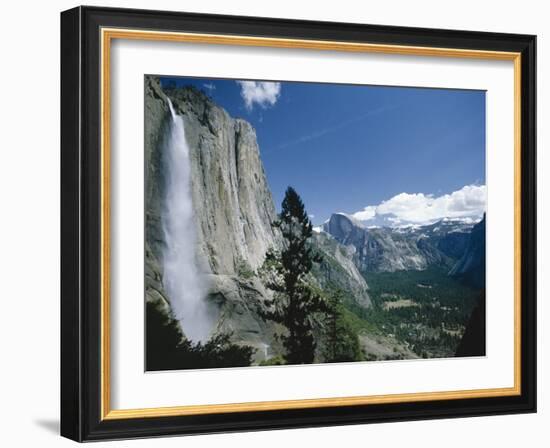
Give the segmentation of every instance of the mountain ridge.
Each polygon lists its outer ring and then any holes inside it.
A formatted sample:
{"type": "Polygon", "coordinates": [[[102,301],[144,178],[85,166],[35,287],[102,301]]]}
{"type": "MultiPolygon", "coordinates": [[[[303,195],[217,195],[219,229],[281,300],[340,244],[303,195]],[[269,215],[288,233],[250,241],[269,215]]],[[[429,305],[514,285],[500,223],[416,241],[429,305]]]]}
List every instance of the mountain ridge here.
{"type": "Polygon", "coordinates": [[[355,249],[354,258],[356,265],[361,272],[392,272],[402,270],[422,270],[433,264],[443,265],[451,269],[454,264],[464,253],[472,226],[456,220],[441,220],[431,224],[420,226],[392,227],[366,227],[363,223],[344,213],[335,213],[322,225],[322,230],[333,237],[343,245],[351,246],[355,249]]]}

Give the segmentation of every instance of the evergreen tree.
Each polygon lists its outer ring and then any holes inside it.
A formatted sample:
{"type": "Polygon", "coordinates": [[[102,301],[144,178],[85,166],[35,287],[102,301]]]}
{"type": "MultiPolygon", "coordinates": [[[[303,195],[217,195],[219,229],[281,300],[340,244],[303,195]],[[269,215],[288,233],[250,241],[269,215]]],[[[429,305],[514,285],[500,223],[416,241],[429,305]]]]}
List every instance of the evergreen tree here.
{"type": "Polygon", "coordinates": [[[255,351],[251,346],[238,345],[231,342],[229,334],[222,334],[214,336],[205,343],[193,343],[184,337],[178,322],[171,313],[167,314],[152,303],[147,302],[146,315],[147,322],[146,331],[146,370],[170,370],[229,367],[237,367],[248,366],[252,364],[252,357],[255,351]]]}
{"type": "Polygon", "coordinates": [[[328,308],[325,321],[325,331],[326,337],[325,358],[326,362],[346,362],[361,360],[361,351],[357,335],[346,320],[344,316],[343,293],[341,289],[334,289],[330,294],[328,301],[328,308]]]}
{"type": "Polygon", "coordinates": [[[325,322],[327,339],[326,344],[326,352],[325,357],[329,363],[337,358],[338,346],[338,327],[341,311],[340,307],[341,307],[342,294],[341,290],[337,289],[330,296],[328,303],[328,308],[327,317],[325,322]]]}
{"type": "Polygon", "coordinates": [[[282,210],[273,226],[280,229],[283,240],[283,250],[279,252],[271,250],[267,253],[263,268],[267,286],[275,292],[274,298],[267,303],[268,310],[262,312],[263,317],[283,325],[289,333],[281,336],[286,352],[285,359],[288,364],[298,364],[313,363],[316,345],[313,333],[313,315],[317,312],[326,312],[328,308],[324,300],[314,292],[308,281],[308,277],[314,262],[321,262],[320,257],[311,249],[310,240],[312,233],[312,225],[301,199],[297,193],[292,187],[288,187],[282,205],[282,210]]]}

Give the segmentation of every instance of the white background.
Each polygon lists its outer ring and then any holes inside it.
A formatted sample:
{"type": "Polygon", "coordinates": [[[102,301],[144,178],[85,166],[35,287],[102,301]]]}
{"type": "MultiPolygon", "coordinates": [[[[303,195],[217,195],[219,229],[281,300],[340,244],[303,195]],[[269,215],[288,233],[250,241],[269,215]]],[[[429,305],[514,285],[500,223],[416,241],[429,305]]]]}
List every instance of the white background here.
{"type": "MultiPolygon", "coordinates": [[[[0,339],[2,343],[0,379],[2,429],[0,439],[5,446],[69,446],[71,442],[58,438],[59,354],[59,16],[59,11],[77,5],[70,1],[28,2],[3,4],[1,92],[0,105],[2,138],[0,171],[2,216],[1,229],[3,305],[0,315],[0,339]]],[[[300,2],[292,1],[264,2],[239,0],[225,1],[109,1],[89,2],[89,4],[203,12],[386,24],[538,34],[538,85],[539,246],[539,413],[535,415],[513,416],[268,432],[118,442],[109,446],[179,446],[200,447],[299,446],[303,444],[319,446],[349,445],[447,447],[488,444],[500,447],[547,446],[550,435],[550,412],[547,407],[550,397],[546,387],[547,357],[542,357],[544,348],[549,342],[549,332],[542,329],[541,322],[550,318],[543,300],[548,291],[549,270],[546,263],[550,239],[542,229],[548,228],[548,201],[541,200],[550,187],[549,180],[542,177],[550,168],[550,161],[544,150],[547,133],[543,126],[550,120],[548,91],[545,84],[549,55],[545,38],[550,32],[545,2],[515,1],[484,2],[464,0],[460,2],[421,1],[363,2],[344,0],[337,2],[300,2]]]]}

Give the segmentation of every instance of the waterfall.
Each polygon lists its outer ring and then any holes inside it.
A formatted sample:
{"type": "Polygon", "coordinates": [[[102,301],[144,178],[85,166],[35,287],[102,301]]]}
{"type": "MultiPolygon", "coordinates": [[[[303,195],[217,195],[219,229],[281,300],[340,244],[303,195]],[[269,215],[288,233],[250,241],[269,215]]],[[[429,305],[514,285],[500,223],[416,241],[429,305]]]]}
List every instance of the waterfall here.
{"type": "Polygon", "coordinates": [[[264,358],[267,360],[271,358],[269,355],[269,351],[270,345],[265,343],[262,343],[262,344],[264,351],[264,358]]]}
{"type": "Polygon", "coordinates": [[[183,117],[176,114],[171,100],[167,98],[171,116],[164,147],[165,189],[165,200],[163,206],[162,221],[165,243],[163,254],[163,283],[175,316],[179,320],[188,339],[203,342],[207,340],[213,326],[214,320],[205,299],[208,290],[204,275],[200,272],[197,262],[197,241],[191,187],[191,171],[188,145],[186,140],[183,117]]]}

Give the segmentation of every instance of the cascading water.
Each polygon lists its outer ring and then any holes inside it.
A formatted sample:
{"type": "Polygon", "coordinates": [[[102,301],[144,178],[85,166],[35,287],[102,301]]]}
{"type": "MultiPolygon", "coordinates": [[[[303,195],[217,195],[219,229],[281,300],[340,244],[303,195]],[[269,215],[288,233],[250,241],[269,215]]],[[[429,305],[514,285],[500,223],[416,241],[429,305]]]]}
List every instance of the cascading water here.
{"type": "Polygon", "coordinates": [[[175,316],[179,320],[188,339],[203,342],[208,339],[213,325],[213,318],[206,303],[207,285],[197,265],[195,220],[191,190],[191,170],[189,156],[189,148],[186,140],[183,117],[177,114],[170,99],[167,99],[171,116],[164,150],[166,177],[165,199],[162,219],[165,242],[165,248],[163,254],[163,282],[175,316]]]}

